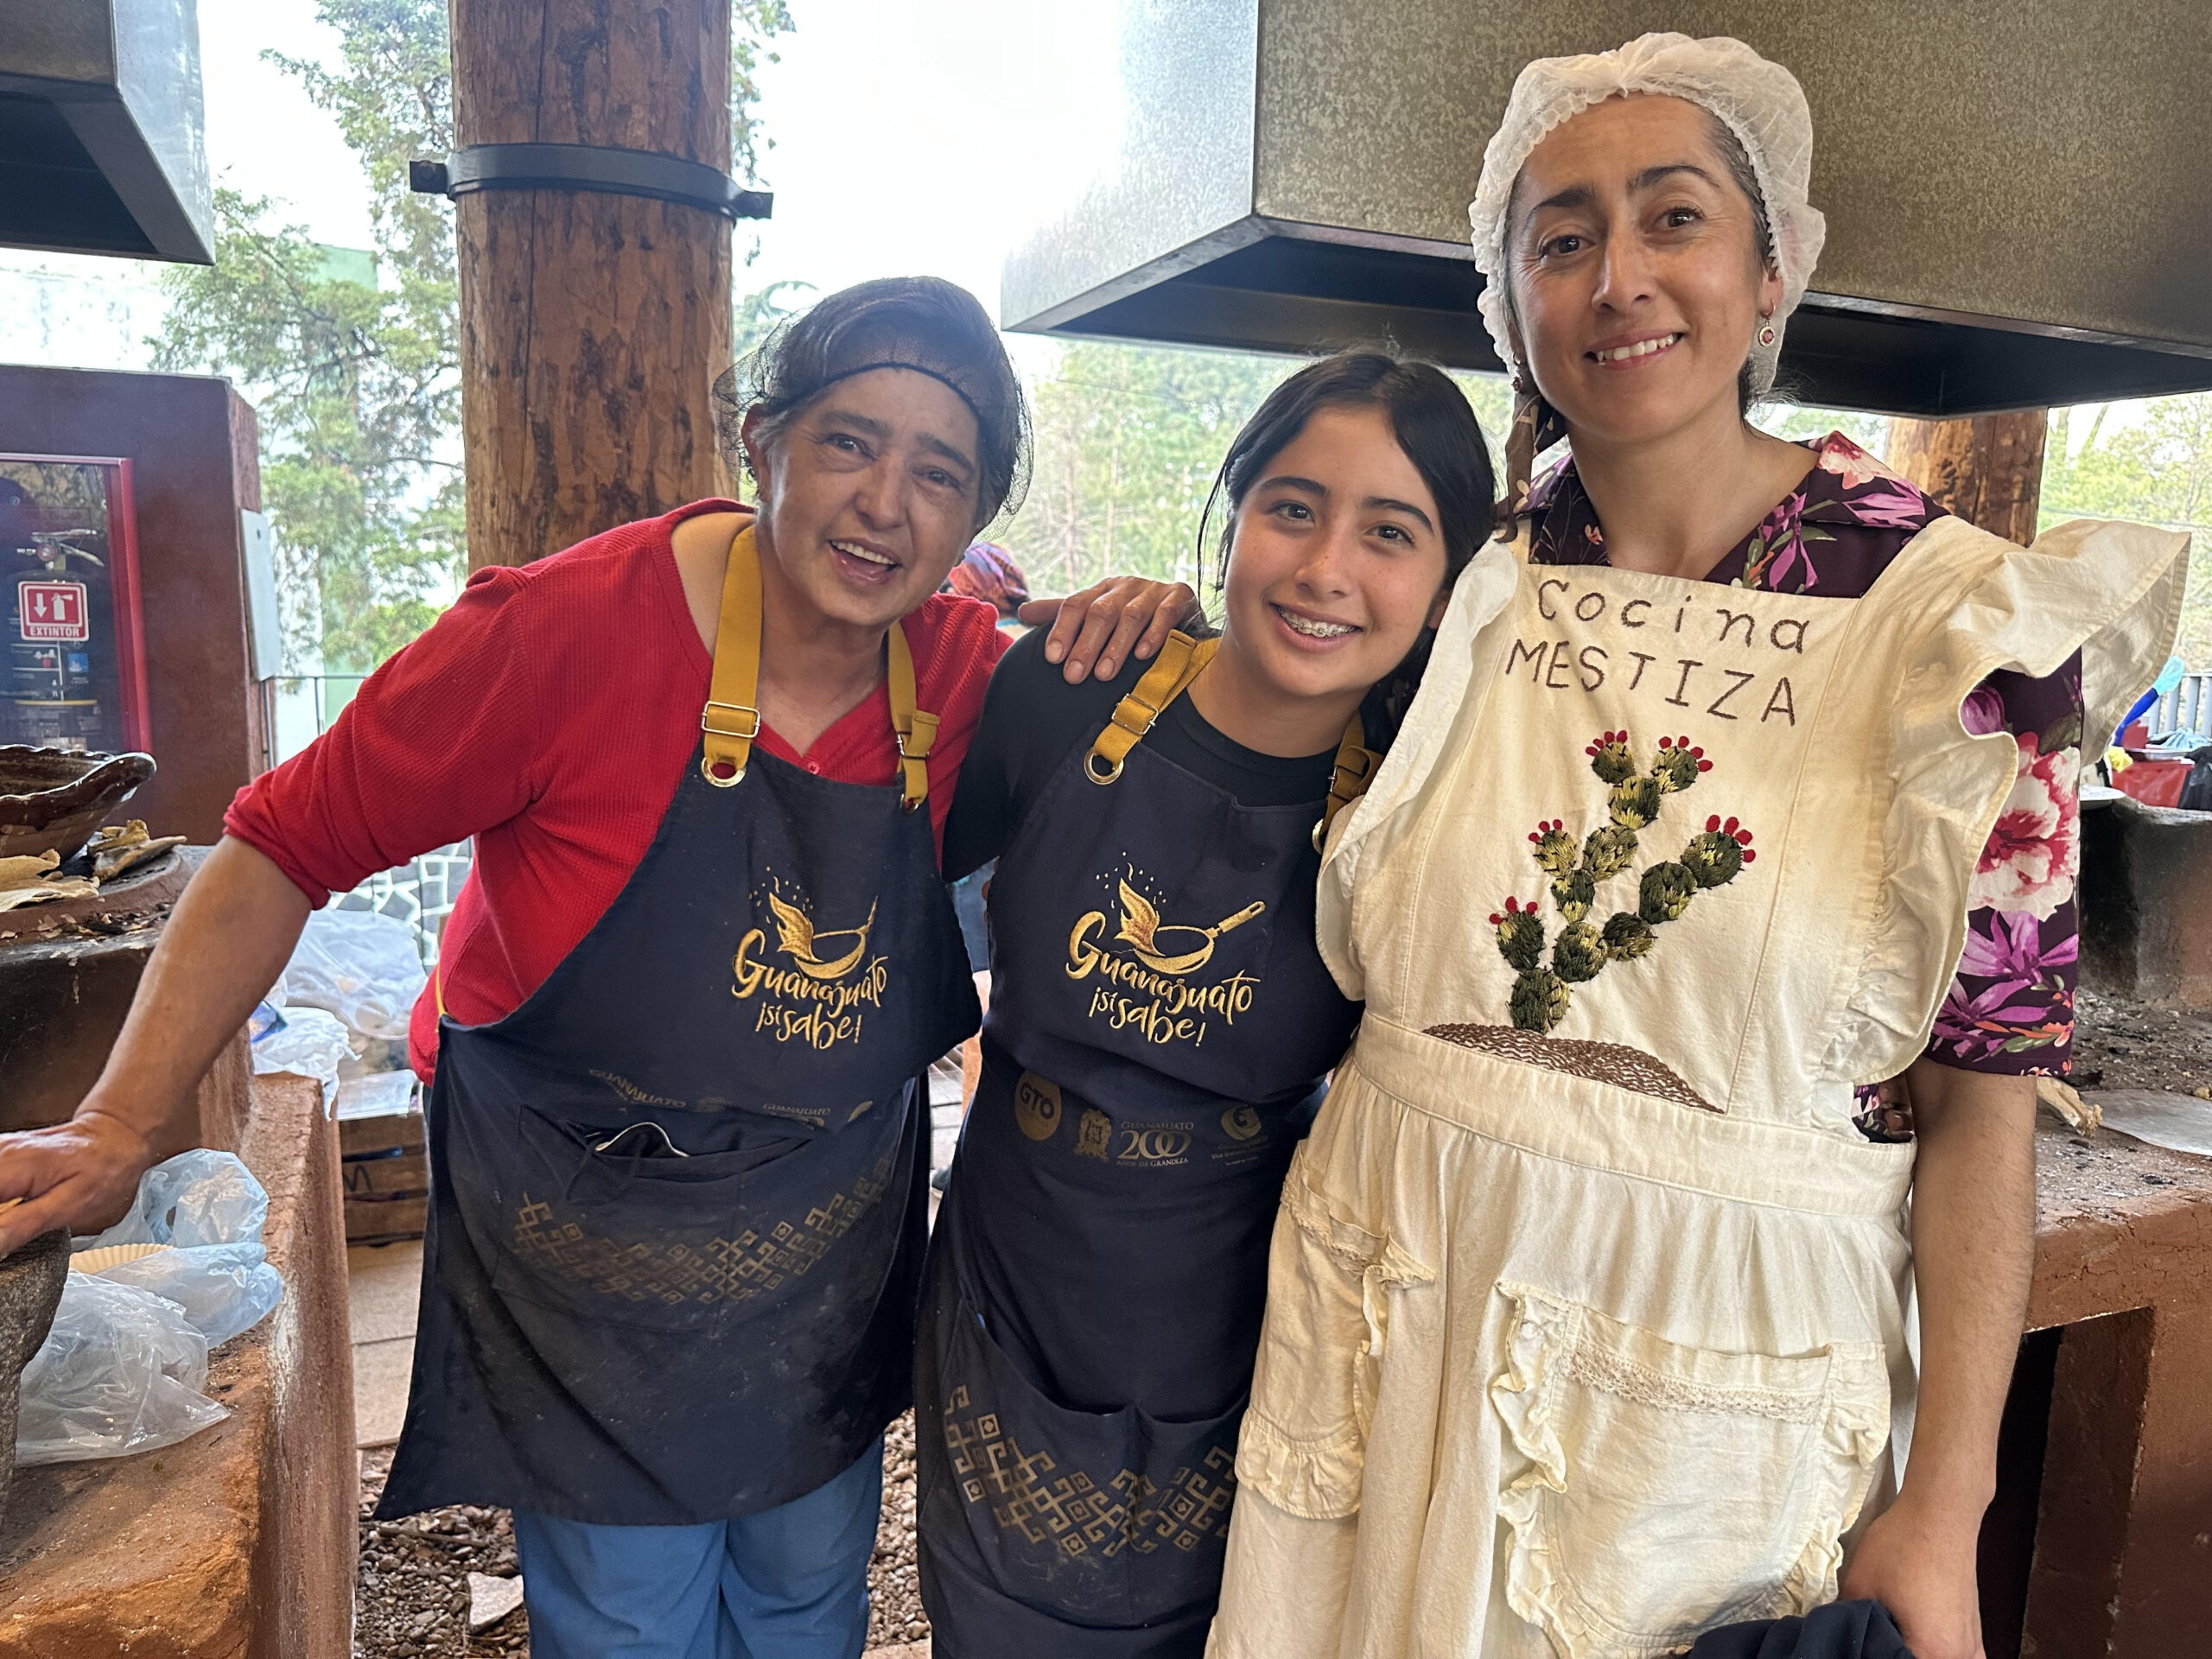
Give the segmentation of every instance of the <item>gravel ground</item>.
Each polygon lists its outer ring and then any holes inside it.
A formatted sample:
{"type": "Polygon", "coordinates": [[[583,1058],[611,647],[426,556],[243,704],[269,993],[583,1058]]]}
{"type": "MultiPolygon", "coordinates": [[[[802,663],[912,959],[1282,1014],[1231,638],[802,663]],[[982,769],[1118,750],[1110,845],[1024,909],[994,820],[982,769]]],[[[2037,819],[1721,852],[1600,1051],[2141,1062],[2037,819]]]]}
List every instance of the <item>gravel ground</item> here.
{"type": "Polygon", "coordinates": [[[2071,1083],[2081,1090],[2134,1090],[2177,1092],[2212,1098],[2212,1021],[2198,1014],[2158,1008],[2085,988],[2078,992],[2071,1083]]]}
{"type": "MultiPolygon", "coordinates": [[[[467,1632],[468,1573],[511,1578],[517,1571],[511,1519],[505,1510],[460,1507],[429,1511],[397,1522],[376,1522],[372,1517],[393,1455],[385,1450],[365,1453],[359,1503],[359,1562],[356,1600],[355,1659],[487,1659],[491,1656],[525,1656],[529,1650],[527,1612],[520,1608],[474,1637],[467,1632]]],[[[886,1439],[884,1508],[870,1568],[870,1649],[919,1642],[930,1633],[918,1597],[914,1539],[915,1484],[912,1414],[890,1425],[886,1439]]]]}
{"type": "Polygon", "coordinates": [[[919,1598],[916,1555],[916,1484],[912,1415],[910,1411],[889,1426],[886,1438],[883,1512],[870,1568],[871,1613],[868,1644],[870,1649],[920,1642],[928,1637],[931,1629],[919,1598]]]}
{"type": "Polygon", "coordinates": [[[529,1649],[526,1611],[519,1609],[473,1637],[467,1630],[468,1572],[512,1578],[517,1571],[511,1521],[506,1510],[461,1507],[430,1510],[395,1522],[378,1522],[371,1516],[392,1460],[390,1450],[365,1453],[359,1504],[359,1560],[356,1596],[355,1659],[479,1659],[490,1656],[524,1656],[529,1649]]]}

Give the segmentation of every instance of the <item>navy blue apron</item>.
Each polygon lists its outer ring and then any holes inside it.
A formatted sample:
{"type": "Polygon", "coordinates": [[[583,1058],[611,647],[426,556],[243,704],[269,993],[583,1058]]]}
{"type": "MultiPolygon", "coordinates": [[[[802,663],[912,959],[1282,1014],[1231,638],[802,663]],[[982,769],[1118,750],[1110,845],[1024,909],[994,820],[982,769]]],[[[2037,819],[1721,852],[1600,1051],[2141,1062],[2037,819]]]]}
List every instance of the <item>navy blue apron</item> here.
{"type": "Polygon", "coordinates": [[[702,766],[687,771],[649,849],[616,900],[533,995],[502,1020],[472,1027],[444,1017],[427,1123],[433,1194],[410,1408],[380,1516],[460,1503],[523,1508],[598,1524],[693,1524],[759,1513],[805,1495],[849,1467],[909,1399],[913,1323],[926,1224],[927,1123],[918,1078],[978,1018],[957,921],[938,874],[925,792],[931,716],[913,713],[912,671],[901,627],[890,631],[892,702],[906,764],[896,788],[836,783],[751,750],[759,632],[758,571],[748,528],[733,545],[702,766]]]}
{"type": "MultiPolygon", "coordinates": [[[[1135,741],[1211,654],[1177,635],[1089,750],[1074,753],[1047,784],[1000,861],[988,899],[994,982],[981,1075],[931,1244],[916,1373],[921,1586],[940,1659],[1167,1659],[1201,1654],[1217,1595],[1234,1485],[1233,1460],[1259,1337],[1270,1236],[1285,1170],[1357,1020],[1314,947],[1315,833],[1325,803],[1255,810],[1135,741]]],[[[1362,780],[1371,760],[1348,734],[1338,776],[1362,780]]]]}

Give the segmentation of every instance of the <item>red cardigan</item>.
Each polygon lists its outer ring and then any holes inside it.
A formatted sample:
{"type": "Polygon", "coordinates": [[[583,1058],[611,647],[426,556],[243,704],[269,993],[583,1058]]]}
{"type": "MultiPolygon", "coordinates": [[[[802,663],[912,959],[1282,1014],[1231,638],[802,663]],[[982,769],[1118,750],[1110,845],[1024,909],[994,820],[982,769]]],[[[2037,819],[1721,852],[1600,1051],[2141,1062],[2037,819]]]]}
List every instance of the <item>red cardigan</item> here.
{"type": "MultiPolygon", "coordinates": [[[[683,594],[670,533],[683,518],[738,506],[709,499],[607,531],[529,566],[482,569],[434,626],[372,675],[327,734],[238,793],[226,816],[226,830],[270,856],[317,906],[372,874],[464,837],[475,837],[474,868],[442,934],[441,973],[446,1009],[472,1025],[503,1018],[532,993],[607,909],[645,852],[686,768],[695,762],[712,667],[683,594]]],[[[959,767],[976,727],[986,683],[1005,643],[990,604],[938,594],[906,620],[921,705],[943,717],[931,759],[930,807],[940,842],[959,767]]],[[[898,777],[887,691],[880,687],[800,755],[766,726],[759,741],[769,753],[840,781],[888,785],[898,777]]],[[[414,1009],[409,1053],[426,1080],[435,1064],[436,1007],[428,990],[414,1009]]]]}

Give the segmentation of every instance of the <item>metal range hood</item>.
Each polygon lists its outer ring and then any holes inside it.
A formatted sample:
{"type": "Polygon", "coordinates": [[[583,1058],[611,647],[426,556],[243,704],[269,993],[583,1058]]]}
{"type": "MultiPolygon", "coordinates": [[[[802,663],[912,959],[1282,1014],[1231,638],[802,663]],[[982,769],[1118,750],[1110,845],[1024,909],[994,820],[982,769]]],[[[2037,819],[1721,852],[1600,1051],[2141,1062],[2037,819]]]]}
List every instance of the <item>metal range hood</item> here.
{"type": "Polygon", "coordinates": [[[1119,155],[1068,213],[1009,257],[1001,280],[1005,325],[1014,330],[1302,353],[1382,336],[1459,368],[1499,369],[1478,314],[1465,210],[1516,73],[1531,57],[1605,49],[1652,29],[1737,35],[1798,74],[1816,124],[1813,199],[1828,217],[1827,250],[1786,339],[1783,369],[1806,402],[1929,417],[2212,389],[2212,134],[2198,94],[2212,82],[2212,8],[2201,0],[2029,0],[2013,6],[1872,0],[1847,8],[1750,0],[1698,4],[1608,0],[1123,0],[1119,155]]]}
{"type": "Polygon", "coordinates": [[[213,198],[205,153],[196,0],[0,0],[0,245],[207,264],[213,263],[213,198]]]}

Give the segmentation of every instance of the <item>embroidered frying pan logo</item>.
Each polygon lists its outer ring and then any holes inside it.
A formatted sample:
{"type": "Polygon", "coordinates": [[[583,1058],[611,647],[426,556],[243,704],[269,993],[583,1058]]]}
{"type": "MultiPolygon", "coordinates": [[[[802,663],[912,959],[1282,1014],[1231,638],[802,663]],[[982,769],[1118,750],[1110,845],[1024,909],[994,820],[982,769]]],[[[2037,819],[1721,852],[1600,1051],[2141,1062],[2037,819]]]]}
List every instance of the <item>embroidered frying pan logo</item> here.
{"type": "Polygon", "coordinates": [[[857,928],[817,931],[810,915],[771,893],[767,901],[776,924],[780,950],[792,958],[801,973],[818,982],[842,979],[855,967],[866,954],[868,935],[874,919],[876,906],[872,901],[868,918],[857,928]],[[855,941],[850,949],[828,960],[821,959],[817,950],[828,941],[849,938],[855,941]]]}
{"type": "Polygon", "coordinates": [[[1122,914],[1116,938],[1128,944],[1136,958],[1155,972],[1179,976],[1196,971],[1210,962],[1220,937],[1263,913],[1265,901],[1255,901],[1210,927],[1160,923],[1157,908],[1123,880],[1118,885],[1122,914]]]}
{"type": "Polygon", "coordinates": [[[1133,868],[1115,882],[1118,911],[1112,921],[1104,906],[1080,915],[1070,932],[1065,972],[1071,981],[1095,980],[1086,1015],[1106,1021],[1111,1030],[1138,1033],[1147,1044],[1203,1043],[1211,1020],[1231,1025],[1251,1007],[1261,982],[1255,973],[1244,969],[1199,978],[1200,970],[1213,963],[1222,938],[1265,914],[1268,902],[1257,899],[1211,925],[1163,922],[1157,905],[1140,890],[1143,874],[1133,868]]]}
{"type": "Polygon", "coordinates": [[[859,1039],[866,1011],[880,1006],[889,980],[886,958],[868,954],[869,938],[877,915],[877,903],[871,902],[866,918],[856,927],[820,931],[803,903],[790,902],[772,890],[764,896],[777,939],[772,950],[766,930],[757,925],[744,931],[733,959],[732,995],[741,1001],[758,1001],[754,1028],[781,1042],[799,1042],[818,1051],[859,1039]]]}

